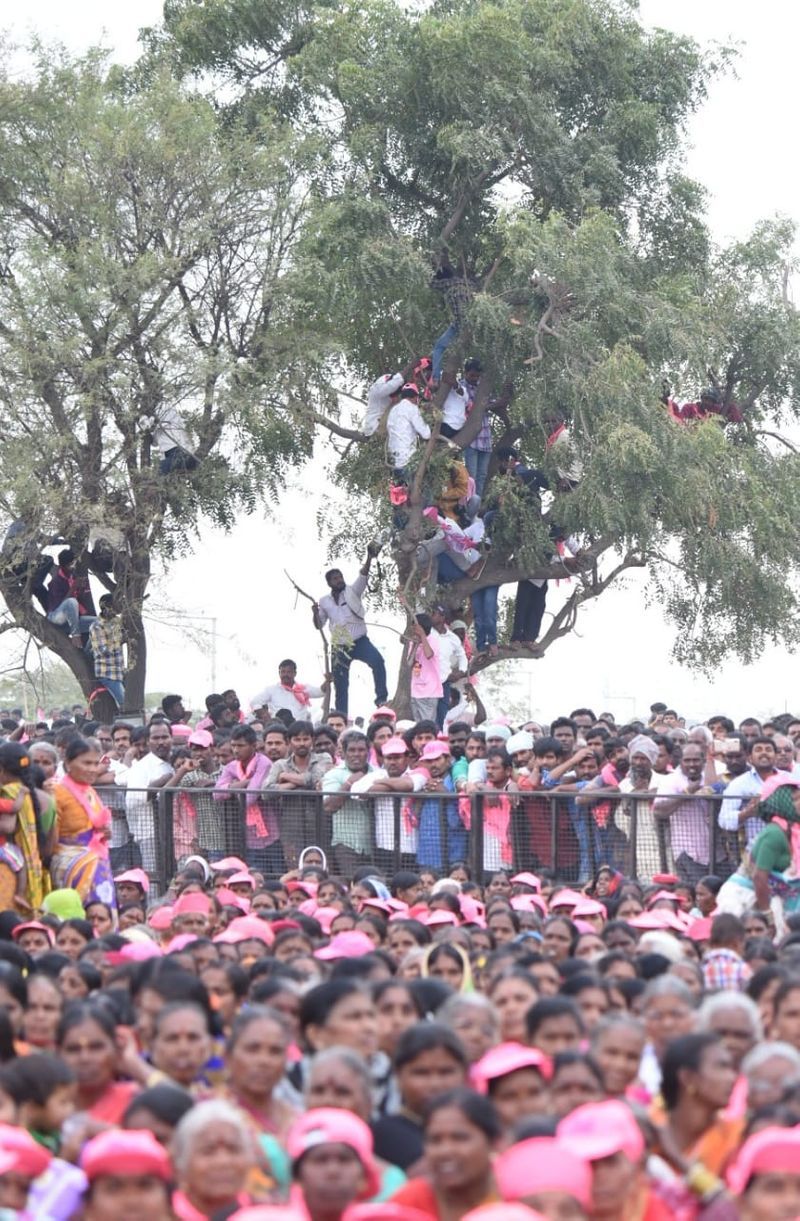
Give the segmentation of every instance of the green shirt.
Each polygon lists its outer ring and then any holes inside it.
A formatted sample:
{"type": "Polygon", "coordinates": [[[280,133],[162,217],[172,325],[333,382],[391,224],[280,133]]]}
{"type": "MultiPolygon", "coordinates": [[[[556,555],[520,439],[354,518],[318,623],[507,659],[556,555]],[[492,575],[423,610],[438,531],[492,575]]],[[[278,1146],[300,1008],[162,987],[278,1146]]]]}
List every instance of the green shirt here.
{"type": "Polygon", "coordinates": [[[775,824],[769,824],[758,836],[752,845],[751,858],[753,866],[767,872],[783,872],[791,864],[791,853],[786,835],[782,829],[775,824]]]}
{"type": "MultiPolygon", "coordinates": [[[[362,855],[369,855],[372,851],[371,828],[373,819],[371,799],[360,799],[347,797],[340,809],[332,814],[332,829],[331,846],[341,844],[362,855]]],[[[322,778],[322,793],[334,794],[340,791],[350,772],[344,764],[329,770],[322,778]]]]}

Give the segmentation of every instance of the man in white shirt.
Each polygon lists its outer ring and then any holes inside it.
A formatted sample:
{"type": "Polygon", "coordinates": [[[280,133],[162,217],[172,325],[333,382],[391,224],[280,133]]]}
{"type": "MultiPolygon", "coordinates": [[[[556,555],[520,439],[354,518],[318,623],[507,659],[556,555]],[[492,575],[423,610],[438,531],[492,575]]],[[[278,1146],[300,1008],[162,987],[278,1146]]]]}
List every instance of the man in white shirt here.
{"type": "Polygon", "coordinates": [[[150,429],[153,434],[153,441],[162,455],[159,470],[160,475],[167,475],[174,471],[190,471],[196,469],[198,462],[192,451],[192,442],[188,431],[178,411],[172,405],[164,405],[152,416],[142,416],[139,421],[140,427],[150,429]]]}
{"type": "Polygon", "coordinates": [[[468,674],[468,663],[465,650],[459,638],[448,626],[446,613],[443,607],[439,606],[432,609],[431,616],[433,628],[437,635],[439,648],[439,669],[443,687],[443,693],[437,705],[435,720],[441,729],[449,708],[451,682],[468,674]]]}
{"type": "Polygon", "coordinates": [[[744,773],[733,778],[724,790],[724,798],[719,809],[718,824],[723,831],[738,832],[742,825],[745,829],[746,843],[748,849],[765,825],[755,811],[765,781],[778,770],[776,766],[776,751],[774,741],[767,737],[757,737],[749,748],[749,767],[744,773]]]}
{"type": "Polygon", "coordinates": [[[381,654],[368,638],[361,596],[366,589],[371,563],[379,548],[376,544],[370,544],[365,562],[352,585],[347,585],[340,569],[331,569],[324,576],[331,592],[312,605],[312,616],[315,627],[321,629],[329,621],[332,629],[331,648],[331,664],[337,710],[346,715],[349,701],[349,670],[352,660],[364,662],[372,670],[375,687],[376,705],[383,705],[388,699],[385,664],[381,654]]]}
{"type": "Polygon", "coordinates": [[[126,798],[126,818],[131,835],[140,848],[143,868],[150,874],[156,869],[156,842],[155,817],[149,793],[140,790],[164,787],[174,774],[174,769],[169,761],[173,742],[170,726],[163,722],[155,722],[149,726],[147,743],[148,753],[130,765],[125,781],[128,791],[126,798]]]}
{"type": "MultiPolygon", "coordinates": [[[[387,740],[381,748],[381,766],[374,769],[352,785],[350,793],[363,795],[367,793],[388,795],[374,799],[374,839],[378,863],[388,875],[396,869],[395,848],[397,844],[395,814],[395,795],[418,793],[425,787],[426,775],[421,771],[409,771],[409,758],[408,747],[404,739],[398,736],[387,740]]],[[[414,858],[417,847],[417,834],[416,827],[405,808],[405,801],[399,800],[399,846],[401,855],[414,858]]]]}
{"type": "Polygon", "coordinates": [[[330,685],[327,679],[319,686],[297,683],[297,665],[292,659],[285,659],[278,664],[279,683],[266,687],[251,699],[251,706],[253,710],[269,709],[272,718],[283,709],[290,711],[294,721],[313,719],[311,712],[311,700],[320,698],[330,685]]]}
{"type": "Polygon", "coordinates": [[[405,378],[402,372],[392,374],[385,374],[374,382],[368,393],[367,407],[362,426],[362,432],[368,436],[372,436],[378,429],[387,411],[398,402],[400,391],[404,384],[405,378]]]}
{"type": "Polygon", "coordinates": [[[417,438],[430,439],[430,428],[423,418],[419,408],[419,391],[415,383],[407,383],[400,389],[398,402],[390,410],[387,423],[387,447],[394,469],[394,479],[403,482],[406,477],[406,469],[414,454],[417,447],[417,438]]]}

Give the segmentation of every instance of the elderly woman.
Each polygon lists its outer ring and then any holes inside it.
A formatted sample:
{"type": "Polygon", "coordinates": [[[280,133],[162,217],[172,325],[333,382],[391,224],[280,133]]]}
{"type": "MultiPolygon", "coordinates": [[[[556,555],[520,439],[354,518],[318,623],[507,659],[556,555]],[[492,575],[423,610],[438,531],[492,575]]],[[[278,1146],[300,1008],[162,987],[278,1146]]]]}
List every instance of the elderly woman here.
{"type": "Polygon", "coordinates": [[[244,1191],[245,1180],[256,1159],[255,1146],[249,1129],[241,1113],[226,1101],[210,1100],[195,1105],[178,1124],[173,1139],[173,1162],[178,1188],[173,1197],[174,1212],[181,1221],[203,1221],[218,1212],[250,1206],[251,1201],[244,1191]]]}
{"type": "MultiPolygon", "coordinates": [[[[347,1047],[333,1047],[317,1054],[312,1061],[305,1094],[305,1102],[308,1109],[336,1108],[351,1112],[365,1123],[369,1123],[372,1116],[372,1082],[368,1066],[361,1056],[347,1047]]],[[[401,1169],[375,1156],[380,1179],[380,1188],[374,1199],[380,1201],[388,1199],[407,1179],[401,1169]]]]}
{"type": "Polygon", "coordinates": [[[437,1011],[437,1020],[450,1028],[457,1034],[465,1049],[469,1063],[474,1064],[492,1047],[500,1042],[500,1021],[498,1013],[492,1002],[484,994],[476,993],[451,995],[437,1011]]]}
{"type": "Polygon", "coordinates": [[[684,982],[676,977],[668,974],[658,977],[649,983],[643,995],[642,1012],[647,1039],[640,1066],[640,1081],[652,1098],[658,1095],[661,1084],[661,1061],[670,1042],[678,1037],[689,1033],[694,1029],[696,1017],[696,998],[684,982]]]}
{"type": "Polygon", "coordinates": [[[727,1118],[738,1119],[746,1115],[748,1108],[748,1082],[742,1071],[742,1065],[745,1058],[763,1036],[763,1029],[758,1007],[751,998],[737,991],[722,991],[708,998],[701,1006],[697,1015],[697,1028],[699,1032],[709,1031],[719,1036],[730,1055],[733,1066],[738,1075],[725,1113],[727,1118]]]}
{"type": "Polygon", "coordinates": [[[763,1043],[753,1049],[745,1058],[741,1067],[748,1086],[748,1105],[751,1112],[780,1103],[786,1090],[800,1085],[800,1052],[788,1042],[772,1041],[763,1043]]]}

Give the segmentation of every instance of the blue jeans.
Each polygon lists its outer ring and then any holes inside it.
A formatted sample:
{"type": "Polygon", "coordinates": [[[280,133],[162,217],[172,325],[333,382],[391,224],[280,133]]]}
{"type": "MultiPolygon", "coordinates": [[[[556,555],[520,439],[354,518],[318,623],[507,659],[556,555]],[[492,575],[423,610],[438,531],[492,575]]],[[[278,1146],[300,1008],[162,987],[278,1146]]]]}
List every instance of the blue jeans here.
{"type": "Polygon", "coordinates": [[[483,651],[486,647],[497,644],[497,609],[499,586],[489,586],[471,595],[471,602],[475,626],[477,651],[483,651]]]}
{"type": "Polygon", "coordinates": [[[380,705],[385,703],[388,697],[385,664],[381,654],[365,634],[358,638],[348,650],[335,649],[332,659],[332,672],[335,691],[336,709],[346,714],[348,710],[349,694],[349,669],[352,661],[362,661],[372,670],[375,687],[376,704],[380,705]]]}
{"type": "Polygon", "coordinates": [[[459,328],[454,322],[447,329],[436,341],[432,350],[432,376],[437,381],[441,380],[442,367],[444,355],[446,350],[450,345],[459,335],[459,328]]]}
{"type": "Polygon", "coordinates": [[[96,616],[80,615],[78,601],[74,598],[66,598],[55,610],[48,612],[47,620],[57,627],[66,626],[70,636],[77,636],[88,632],[92,625],[96,620],[96,616]]]}
{"type": "Polygon", "coordinates": [[[103,677],[98,677],[97,682],[109,692],[114,699],[119,709],[122,709],[124,703],[125,693],[124,685],[122,681],[103,677]]]}
{"type": "MultiPolygon", "coordinates": [[[[574,801],[569,801],[569,816],[578,844],[579,851],[578,882],[584,883],[592,877],[593,872],[589,820],[590,816],[586,811],[577,807],[574,801]]],[[[602,862],[602,857],[598,854],[598,864],[602,862]]]]}
{"type": "Polygon", "coordinates": [[[198,461],[193,454],[179,446],[175,446],[164,454],[159,465],[159,474],[164,476],[175,471],[192,471],[198,467],[198,461]]]}
{"type": "Polygon", "coordinates": [[[470,445],[464,451],[464,461],[468,471],[475,483],[475,491],[478,498],[482,497],[484,488],[487,480],[491,456],[491,450],[479,450],[470,445]]]}

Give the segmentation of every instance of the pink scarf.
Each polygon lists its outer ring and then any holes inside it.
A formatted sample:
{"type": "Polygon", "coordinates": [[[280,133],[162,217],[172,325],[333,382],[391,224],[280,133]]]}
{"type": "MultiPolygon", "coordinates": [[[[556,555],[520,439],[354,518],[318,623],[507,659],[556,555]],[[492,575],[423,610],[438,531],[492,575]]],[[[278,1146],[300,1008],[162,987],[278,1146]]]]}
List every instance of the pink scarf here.
{"type": "Polygon", "coordinates": [[[305,686],[299,683],[295,683],[292,687],[282,683],[282,688],[292,694],[298,702],[304,707],[310,706],[310,698],[306,690],[305,686]]]}
{"type": "Polygon", "coordinates": [[[553,433],[549,435],[546,441],[546,449],[550,449],[556,442],[560,435],[564,432],[566,427],[565,423],[562,423],[553,433]]]}
{"type": "MultiPolygon", "coordinates": [[[[511,799],[501,790],[483,790],[486,794],[483,813],[484,834],[493,838],[500,843],[500,856],[504,864],[512,864],[512,851],[509,839],[509,829],[511,814],[511,799]]],[[[461,796],[459,800],[459,817],[467,830],[471,830],[471,802],[469,796],[461,796]]]]}
{"type": "Polygon", "coordinates": [[[66,773],[60,782],[79,803],[85,812],[93,831],[92,838],[88,846],[90,850],[103,857],[108,857],[108,847],[106,839],[101,832],[110,826],[112,817],[109,809],[101,803],[100,799],[92,786],[79,784],[66,773]]]}
{"type": "MultiPolygon", "coordinates": [[[[246,823],[248,827],[253,828],[260,838],[265,838],[268,834],[262,811],[257,801],[249,800],[246,804],[246,823]]],[[[257,758],[254,754],[245,770],[239,760],[234,760],[238,781],[250,780],[254,774],[257,758]]]]}

